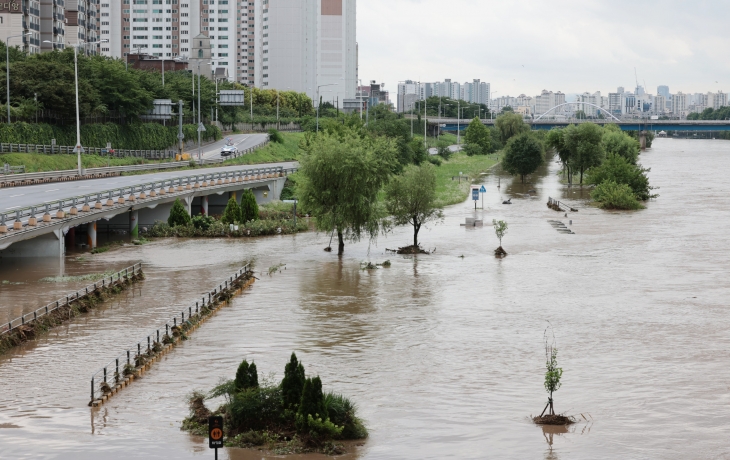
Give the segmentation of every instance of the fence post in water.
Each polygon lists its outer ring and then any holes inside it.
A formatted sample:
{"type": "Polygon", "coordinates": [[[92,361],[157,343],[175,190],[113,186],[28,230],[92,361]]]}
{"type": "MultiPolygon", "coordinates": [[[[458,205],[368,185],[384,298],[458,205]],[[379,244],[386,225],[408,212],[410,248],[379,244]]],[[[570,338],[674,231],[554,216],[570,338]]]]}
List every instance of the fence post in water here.
{"type": "Polygon", "coordinates": [[[184,312],[181,312],[181,325],[184,324],[185,321],[184,312]]]}
{"type": "Polygon", "coordinates": [[[150,341],[150,337],[148,335],[147,337],[147,343],[148,353],[152,352],[151,351],[150,341]]]}
{"type": "Polygon", "coordinates": [[[196,304],[196,315],[199,311],[199,305],[197,301],[196,304]]]}
{"type": "Polygon", "coordinates": [[[91,400],[92,402],[95,398],[94,378],[92,375],[91,382],[91,400]]]}
{"type": "Polygon", "coordinates": [[[166,335],[170,336],[169,335],[169,326],[166,322],[165,329],[166,327],[166,335]]]}
{"type": "Polygon", "coordinates": [[[128,365],[132,364],[130,362],[130,352],[131,351],[127,350],[127,365],[128,365]]]}
{"type": "Polygon", "coordinates": [[[159,344],[160,340],[160,336],[159,329],[156,330],[157,337],[157,341],[159,344]]]}
{"type": "Polygon", "coordinates": [[[119,372],[119,358],[115,358],[115,382],[119,382],[118,381],[120,375],[119,372]]]}
{"type": "Polygon", "coordinates": [[[138,345],[138,356],[142,355],[141,354],[141,345],[138,341],[137,347],[138,345]]]}
{"type": "Polygon", "coordinates": [[[176,317],[173,318],[174,324],[173,328],[174,327],[178,326],[177,325],[176,321],[176,317]]]}
{"type": "Polygon", "coordinates": [[[103,380],[106,384],[107,380],[107,367],[104,367],[103,372],[104,380],[103,380]]]}

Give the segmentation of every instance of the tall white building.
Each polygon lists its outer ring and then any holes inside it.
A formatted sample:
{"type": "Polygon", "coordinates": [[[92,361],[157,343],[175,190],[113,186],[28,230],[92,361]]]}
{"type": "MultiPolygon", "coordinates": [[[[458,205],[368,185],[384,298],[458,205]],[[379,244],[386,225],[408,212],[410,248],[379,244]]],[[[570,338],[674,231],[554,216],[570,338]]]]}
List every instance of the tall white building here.
{"type": "MultiPolygon", "coordinates": [[[[540,95],[538,95],[534,98],[535,106],[534,114],[537,116],[543,115],[555,107],[565,103],[565,94],[559,91],[555,93],[551,91],[543,90],[540,95]]],[[[563,107],[559,107],[549,113],[552,114],[557,114],[562,113],[565,111],[563,107]]]]}
{"type": "Polygon", "coordinates": [[[338,100],[341,106],[345,99],[354,99],[357,83],[356,0],[255,0],[254,20],[257,25],[255,35],[255,86],[266,89],[290,90],[305,93],[318,103],[318,94],[324,100],[338,100]]]}

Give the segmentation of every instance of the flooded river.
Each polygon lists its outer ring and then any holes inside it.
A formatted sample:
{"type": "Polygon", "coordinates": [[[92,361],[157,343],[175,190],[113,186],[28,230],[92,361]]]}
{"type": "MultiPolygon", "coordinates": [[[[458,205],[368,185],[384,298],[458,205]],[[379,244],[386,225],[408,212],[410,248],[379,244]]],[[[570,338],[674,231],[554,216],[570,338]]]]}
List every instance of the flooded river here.
{"type": "MultiPolygon", "coordinates": [[[[607,212],[586,206],[580,189],[568,190],[558,182],[559,165],[552,163],[530,184],[513,183],[509,177],[485,176],[485,209],[474,212],[473,201],[447,208],[444,222],[421,231],[423,246],[436,249],[432,255],[413,258],[385,254],[385,249],[410,244],[411,230],[405,227],[376,242],[347,245],[344,258],[323,251],[329,238],[315,233],[250,240],[167,240],[67,261],[16,265],[1,263],[0,279],[22,284],[0,284],[0,320],[55,298],[76,284],[38,283],[42,277],[121,268],[142,260],[148,278],[97,310],[0,358],[0,458],[106,459],[213,458],[204,441],[178,430],[186,414],[185,395],[194,389],[210,389],[222,378],[232,378],[242,357],[255,360],[260,373],[281,376],[290,353],[295,350],[310,375],[321,375],[325,388],[349,395],[357,402],[372,436],[346,459],[530,458],[569,459],[602,458],[730,458],[730,313],[729,309],[730,189],[725,172],[730,168],[730,141],[655,139],[654,148],[640,156],[660,197],[640,212],[607,212]],[[248,261],[254,261],[258,273],[283,262],[287,269],[272,276],[261,273],[253,288],[233,301],[134,384],[97,411],[87,407],[90,374],[182,307],[248,261]],[[527,419],[545,407],[543,333],[548,319],[555,328],[564,385],[555,395],[556,411],[580,416],[581,422],[566,429],[542,430],[527,419]],[[491,254],[498,244],[491,227],[465,228],[458,225],[476,214],[486,222],[504,218],[511,228],[502,243],[510,256],[500,260],[491,254]],[[566,217],[545,207],[548,195],[576,205],[581,210],[566,217]],[[572,222],[573,235],[559,234],[547,221],[553,219],[572,222]],[[359,270],[362,261],[382,262],[388,258],[393,266],[371,271],[359,270]],[[538,191],[535,199],[522,196],[529,189],[538,191]],[[500,204],[511,195],[512,206],[500,204]]],[[[261,460],[261,453],[227,448],[221,458],[261,460]]]]}

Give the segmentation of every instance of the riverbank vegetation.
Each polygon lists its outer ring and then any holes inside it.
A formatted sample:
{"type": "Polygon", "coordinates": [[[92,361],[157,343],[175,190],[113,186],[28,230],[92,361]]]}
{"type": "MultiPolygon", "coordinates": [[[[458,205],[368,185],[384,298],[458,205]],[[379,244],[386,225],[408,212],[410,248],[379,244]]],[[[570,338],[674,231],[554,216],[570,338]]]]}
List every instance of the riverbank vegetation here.
{"type": "Polygon", "coordinates": [[[547,146],[556,151],[570,186],[577,175],[580,186],[585,182],[596,187],[591,192],[592,199],[601,207],[606,209],[633,210],[643,208],[641,202],[657,196],[651,193],[651,188],[647,174],[651,170],[643,167],[638,162],[640,151],[639,142],[630,135],[622,132],[618,126],[608,125],[604,128],[591,123],[585,123],[577,126],[571,125],[565,128],[551,130],[546,137],[547,146]]]}
{"type": "Polygon", "coordinates": [[[256,364],[243,360],[238,368],[234,379],[224,381],[207,393],[193,392],[188,399],[190,414],[182,423],[182,429],[201,436],[207,434],[208,416],[221,415],[224,421],[224,442],[227,447],[265,448],[277,455],[312,452],[319,452],[327,454],[344,454],[344,446],[340,441],[364,439],[369,435],[363,421],[357,415],[357,407],[345,396],[331,392],[324,393],[321,378],[317,377],[307,377],[302,364],[293,352],[289,363],[285,365],[284,378],[278,382],[271,377],[259,379],[256,364]],[[221,397],[225,400],[215,411],[209,411],[204,401],[221,397]]]}
{"type": "Polygon", "coordinates": [[[211,238],[230,237],[250,237],[297,233],[309,230],[309,225],[306,219],[298,219],[294,225],[292,205],[278,202],[267,205],[257,206],[252,192],[244,193],[241,207],[232,197],[221,216],[197,215],[191,218],[188,214],[183,203],[178,198],[173,205],[167,222],[157,222],[146,232],[145,237],[207,237],[211,238]]]}

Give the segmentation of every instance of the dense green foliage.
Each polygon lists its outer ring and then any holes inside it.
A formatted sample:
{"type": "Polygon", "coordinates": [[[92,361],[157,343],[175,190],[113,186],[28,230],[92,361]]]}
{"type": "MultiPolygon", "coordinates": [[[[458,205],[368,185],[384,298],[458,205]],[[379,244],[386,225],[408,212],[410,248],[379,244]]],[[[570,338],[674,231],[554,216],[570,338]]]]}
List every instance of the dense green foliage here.
{"type": "Polygon", "coordinates": [[[228,202],[224,210],[224,212],[221,218],[221,222],[228,225],[237,223],[242,222],[241,215],[241,209],[239,206],[235,197],[231,197],[228,202]]]}
{"type": "Polygon", "coordinates": [[[259,387],[257,369],[255,363],[250,364],[244,359],[238,367],[234,383],[236,391],[246,390],[259,387]]]}
{"type": "Polygon", "coordinates": [[[529,132],[525,132],[510,139],[507,144],[502,164],[502,168],[509,173],[515,175],[520,175],[523,184],[525,180],[525,176],[534,172],[544,163],[544,151],[542,143],[538,140],[529,132]]]}
{"type": "Polygon", "coordinates": [[[597,185],[595,189],[591,191],[591,196],[594,201],[598,202],[601,207],[606,209],[631,210],[639,209],[643,206],[637,199],[632,189],[626,184],[619,184],[612,180],[607,180],[597,185]]]}
{"type": "MultiPolygon", "coordinates": [[[[156,123],[137,123],[122,125],[111,123],[83,124],[80,129],[82,146],[89,147],[105,147],[109,141],[114,149],[151,150],[163,150],[176,145],[178,129],[176,126],[166,126],[156,123]]],[[[76,129],[74,124],[58,126],[43,123],[35,124],[20,122],[9,124],[0,124],[0,142],[30,144],[51,145],[52,139],[56,139],[56,145],[63,146],[73,146],[76,142],[76,129]]],[[[206,131],[201,134],[201,141],[217,140],[222,137],[220,129],[213,125],[206,125],[206,131]]],[[[197,125],[184,125],[183,129],[186,140],[197,140],[197,125]]]]}
{"type": "Polygon", "coordinates": [[[629,186],[636,199],[643,201],[647,200],[651,197],[649,181],[646,174],[649,170],[629,162],[624,157],[617,154],[609,154],[606,160],[601,165],[590,169],[588,173],[586,181],[588,184],[599,185],[604,182],[609,181],[629,186]]]}
{"type": "Polygon", "coordinates": [[[254,194],[252,190],[246,188],[242,194],[240,209],[240,221],[243,223],[254,221],[259,219],[259,208],[254,194]]]}
{"type": "Polygon", "coordinates": [[[307,139],[301,147],[306,151],[302,156],[297,187],[297,192],[302,208],[314,215],[317,229],[327,232],[336,232],[338,237],[338,254],[344,253],[344,239],[358,241],[364,233],[374,239],[380,229],[383,217],[378,206],[378,193],[388,181],[397,164],[397,152],[396,141],[390,138],[367,136],[362,137],[352,130],[346,130],[342,135],[323,133],[307,139]]]}
{"type": "MultiPolygon", "coordinates": [[[[183,100],[185,116],[192,116],[193,102],[197,106],[198,80],[189,71],[166,71],[164,88],[160,73],[130,68],[126,69],[124,60],[97,56],[88,57],[80,53],[78,58],[79,92],[79,105],[81,117],[112,115],[118,117],[125,123],[147,113],[152,107],[152,99],[170,99],[174,102],[183,100]],[[193,93],[193,82],[197,88],[193,93]]],[[[62,51],[25,55],[14,48],[11,54],[10,84],[12,117],[29,119],[34,117],[38,109],[51,110],[55,117],[72,121],[75,115],[74,54],[72,46],[62,51]],[[36,104],[33,95],[38,95],[36,104]]],[[[280,117],[284,119],[299,118],[314,114],[312,101],[303,93],[245,88],[244,107],[219,107],[219,119],[225,124],[251,121],[251,102],[256,123],[261,122],[261,116],[274,117],[269,121],[274,121],[278,103],[280,117]]],[[[203,76],[200,80],[200,97],[202,114],[206,117],[214,103],[216,83],[203,76]]],[[[219,81],[218,90],[244,89],[237,83],[219,81]]],[[[4,70],[0,78],[0,84],[4,87],[6,83],[4,70]]],[[[5,109],[0,116],[5,117],[5,109]]],[[[5,46],[0,44],[3,53],[5,46]]]]}
{"type": "Polygon", "coordinates": [[[324,395],[322,389],[322,384],[321,380],[318,376],[313,378],[306,378],[304,386],[302,390],[302,397],[296,415],[296,424],[297,430],[301,433],[306,433],[310,427],[310,416],[315,419],[322,418],[327,418],[327,412],[324,403],[324,395]]]}
{"type": "Polygon", "coordinates": [[[394,177],[385,187],[386,205],[388,211],[392,217],[394,225],[412,225],[414,233],[413,247],[418,247],[418,234],[423,224],[442,217],[442,213],[436,202],[436,177],[435,166],[427,163],[419,166],[411,165],[405,168],[402,174],[394,177]]]}
{"type": "Polygon", "coordinates": [[[167,222],[170,227],[185,226],[191,225],[191,218],[186,208],[185,204],[178,198],[173,204],[167,222]]]}
{"type": "Polygon", "coordinates": [[[511,112],[507,112],[496,118],[495,127],[500,137],[501,142],[505,143],[513,137],[525,132],[529,131],[529,126],[525,124],[522,115],[511,112]]]}
{"type": "Polygon", "coordinates": [[[282,135],[278,130],[274,129],[269,129],[268,133],[269,135],[269,141],[275,143],[283,144],[284,143],[284,139],[282,135]]]}
{"type": "Polygon", "coordinates": [[[616,154],[626,159],[629,163],[636,164],[640,151],[640,146],[638,141],[620,131],[609,131],[608,126],[602,138],[602,145],[607,155],[616,154]]]}
{"type": "Polygon", "coordinates": [[[508,225],[506,221],[493,219],[493,227],[496,235],[499,240],[500,249],[502,247],[501,242],[504,236],[508,230],[508,225]]]}
{"type": "Polygon", "coordinates": [[[730,118],[730,106],[724,106],[717,109],[709,108],[704,109],[702,113],[691,113],[687,115],[687,120],[724,120],[730,118]]]}
{"type": "Polygon", "coordinates": [[[491,114],[487,105],[472,103],[462,100],[457,100],[446,97],[432,96],[427,98],[427,102],[417,101],[413,111],[411,112],[424,115],[424,108],[427,109],[427,117],[434,117],[457,118],[457,111],[460,111],[459,118],[467,117],[482,118],[490,118],[491,114]]]}
{"type": "Polygon", "coordinates": [[[570,125],[565,128],[564,139],[564,145],[569,153],[570,162],[572,167],[580,173],[580,184],[583,184],[583,176],[585,171],[590,168],[601,164],[605,157],[605,151],[602,142],[604,131],[601,127],[593,123],[584,123],[579,125],[570,125]]]}
{"type": "Polygon", "coordinates": [[[215,221],[213,217],[205,215],[197,215],[192,218],[192,223],[195,228],[204,231],[208,231],[215,221]]]}
{"type": "MultiPolygon", "coordinates": [[[[7,163],[12,166],[25,166],[25,172],[38,172],[68,170],[72,170],[77,168],[77,154],[47,154],[25,153],[10,153],[8,154],[0,154],[0,165],[7,163]]],[[[159,162],[154,160],[148,160],[138,157],[112,157],[97,155],[84,155],[80,156],[83,168],[91,168],[113,166],[123,166],[159,162]]]]}
{"type": "Polygon", "coordinates": [[[464,137],[466,143],[465,150],[468,155],[485,155],[492,152],[492,147],[490,131],[478,118],[474,118],[466,128],[464,137]]]}

